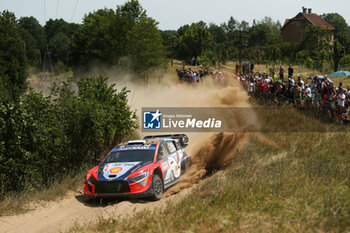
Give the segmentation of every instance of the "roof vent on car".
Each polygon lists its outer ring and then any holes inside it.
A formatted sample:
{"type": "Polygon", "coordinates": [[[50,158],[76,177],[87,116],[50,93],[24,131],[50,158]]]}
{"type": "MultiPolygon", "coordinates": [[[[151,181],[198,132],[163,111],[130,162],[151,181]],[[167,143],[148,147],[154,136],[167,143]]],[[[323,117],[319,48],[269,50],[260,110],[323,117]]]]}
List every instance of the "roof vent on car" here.
{"type": "Polygon", "coordinates": [[[136,145],[141,144],[142,145],[146,143],[146,140],[131,140],[133,141],[128,141],[128,145],[136,145]]]}

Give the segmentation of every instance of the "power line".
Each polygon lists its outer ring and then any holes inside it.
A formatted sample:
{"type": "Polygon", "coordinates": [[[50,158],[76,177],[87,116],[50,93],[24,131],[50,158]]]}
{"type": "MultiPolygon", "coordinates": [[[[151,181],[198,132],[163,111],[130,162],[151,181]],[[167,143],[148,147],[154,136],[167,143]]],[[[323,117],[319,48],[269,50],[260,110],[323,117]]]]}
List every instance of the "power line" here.
{"type": "Polygon", "coordinates": [[[57,0],[56,9],[56,14],[55,19],[57,19],[58,13],[59,4],[59,0],[57,0]]]}
{"type": "Polygon", "coordinates": [[[71,23],[73,19],[75,14],[78,3],[79,0],[76,0],[76,2],[73,12],[73,14],[70,21],[71,23]]]}
{"type": "Polygon", "coordinates": [[[44,0],[44,23],[46,23],[46,0],[44,0]]]}

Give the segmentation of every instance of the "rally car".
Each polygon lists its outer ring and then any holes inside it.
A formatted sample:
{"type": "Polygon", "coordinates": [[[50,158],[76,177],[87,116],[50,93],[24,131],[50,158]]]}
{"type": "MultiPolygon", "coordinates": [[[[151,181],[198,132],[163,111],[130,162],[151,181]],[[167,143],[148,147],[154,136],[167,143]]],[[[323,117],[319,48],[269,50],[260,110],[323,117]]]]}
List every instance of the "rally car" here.
{"type": "Polygon", "coordinates": [[[162,196],[164,190],[177,183],[190,164],[191,159],[183,149],[188,145],[188,137],[183,134],[176,134],[174,135],[161,135],[147,136],[142,140],[138,140],[130,141],[124,144],[120,144],[113,148],[101,164],[88,171],[84,185],[84,194],[89,199],[99,197],[116,197],[125,196],[138,198],[141,197],[148,197],[153,200],[159,200],[162,196]]]}

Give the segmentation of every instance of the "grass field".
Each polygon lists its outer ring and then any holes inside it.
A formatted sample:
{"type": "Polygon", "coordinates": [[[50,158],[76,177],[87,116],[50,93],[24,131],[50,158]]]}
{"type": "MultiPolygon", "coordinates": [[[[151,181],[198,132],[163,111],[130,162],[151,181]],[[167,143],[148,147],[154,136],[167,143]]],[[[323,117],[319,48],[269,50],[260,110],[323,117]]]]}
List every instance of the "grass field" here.
{"type": "Polygon", "coordinates": [[[277,132],[269,133],[251,133],[249,142],[236,156],[229,167],[215,174],[193,190],[192,194],[178,204],[169,204],[166,210],[144,211],[131,218],[102,220],[95,224],[90,224],[72,229],[71,232],[237,232],[346,232],[350,230],[350,133],[337,133],[338,125],[324,123],[293,108],[286,108],[279,111],[263,111],[259,112],[261,123],[267,127],[272,127],[277,132]],[[291,127],[297,126],[312,130],[315,125],[323,125],[333,133],[321,133],[317,131],[288,133],[288,125],[281,125],[279,131],[275,126],[279,119],[288,119],[292,122],[291,127]]]}

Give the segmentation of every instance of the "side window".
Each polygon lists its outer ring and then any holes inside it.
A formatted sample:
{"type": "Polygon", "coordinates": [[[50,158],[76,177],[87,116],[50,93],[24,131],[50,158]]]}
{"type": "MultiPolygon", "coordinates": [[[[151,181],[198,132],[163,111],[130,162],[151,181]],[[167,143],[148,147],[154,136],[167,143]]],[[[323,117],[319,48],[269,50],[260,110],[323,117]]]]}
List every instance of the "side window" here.
{"type": "Polygon", "coordinates": [[[163,159],[167,156],[168,153],[167,153],[166,149],[165,149],[163,144],[160,144],[159,147],[157,157],[157,161],[159,161],[163,159]]]}
{"type": "Polygon", "coordinates": [[[176,148],[173,141],[168,141],[167,143],[166,141],[167,147],[170,153],[172,153],[176,152],[177,149],[176,148]]]}
{"type": "Polygon", "coordinates": [[[181,149],[181,147],[178,142],[174,142],[177,150],[181,149]]]}

